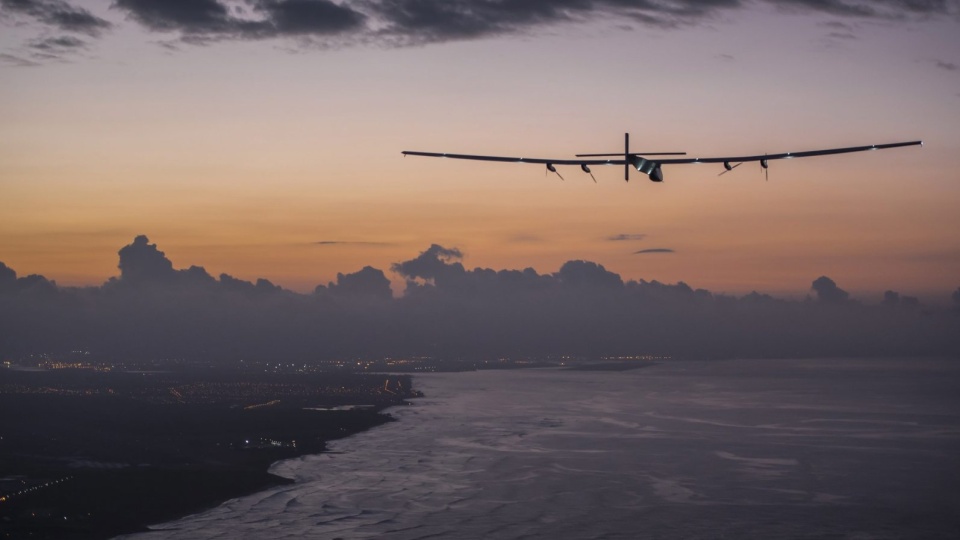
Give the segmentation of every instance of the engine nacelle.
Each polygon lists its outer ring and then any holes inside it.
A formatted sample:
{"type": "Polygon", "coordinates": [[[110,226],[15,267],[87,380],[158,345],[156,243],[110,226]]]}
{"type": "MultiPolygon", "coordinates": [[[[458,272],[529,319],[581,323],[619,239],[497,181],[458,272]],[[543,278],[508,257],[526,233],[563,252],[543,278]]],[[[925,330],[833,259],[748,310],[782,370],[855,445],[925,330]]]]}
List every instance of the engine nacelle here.
{"type": "Polygon", "coordinates": [[[649,179],[654,182],[663,182],[663,175],[661,167],[658,163],[648,175],[649,179]]]}
{"type": "Polygon", "coordinates": [[[646,174],[651,181],[658,182],[663,182],[663,176],[660,164],[654,161],[648,160],[639,156],[631,156],[631,164],[640,172],[646,174]]]}

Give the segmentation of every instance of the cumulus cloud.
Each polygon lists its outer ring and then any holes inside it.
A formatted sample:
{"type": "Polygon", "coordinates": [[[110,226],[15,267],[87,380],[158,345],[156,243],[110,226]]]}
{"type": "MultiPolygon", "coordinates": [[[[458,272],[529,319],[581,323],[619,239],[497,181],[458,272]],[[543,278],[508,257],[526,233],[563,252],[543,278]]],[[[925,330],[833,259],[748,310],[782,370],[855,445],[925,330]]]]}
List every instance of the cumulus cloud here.
{"type": "Polygon", "coordinates": [[[389,280],[381,270],[366,265],[360,271],[350,274],[337,273],[337,282],[328,284],[327,290],[336,295],[356,296],[386,300],[392,298],[392,293],[389,280]]]}
{"type": "Polygon", "coordinates": [[[421,279],[432,281],[452,278],[462,275],[465,271],[463,265],[458,262],[447,264],[448,262],[461,260],[464,256],[457,248],[445,248],[437,244],[433,244],[416,258],[411,260],[392,265],[392,270],[409,280],[421,279]]]}
{"type": "Polygon", "coordinates": [[[622,288],[623,282],[620,276],[612,272],[607,271],[603,266],[589,261],[576,260],[564,263],[557,274],[563,284],[571,286],[584,287],[617,288],[622,288]]]}
{"type": "Polygon", "coordinates": [[[900,294],[894,291],[888,290],[884,294],[882,304],[889,307],[898,306],[900,303],[900,294]]]}
{"type": "Polygon", "coordinates": [[[0,261],[0,289],[7,289],[11,288],[15,285],[17,278],[16,272],[0,261]]]}
{"type": "Polygon", "coordinates": [[[122,282],[135,284],[142,283],[170,281],[175,275],[172,263],[155,244],[150,244],[147,236],[141,235],[136,237],[132,243],[122,248],[119,252],[119,262],[118,267],[121,272],[120,278],[122,282]]]}
{"type": "Polygon", "coordinates": [[[839,288],[833,280],[825,276],[821,276],[812,282],[811,289],[815,291],[820,302],[829,303],[838,303],[846,301],[850,295],[847,292],[839,288]]]}
{"type": "MultiPolygon", "coordinates": [[[[118,253],[120,276],[112,279],[107,284],[114,287],[154,288],[177,287],[189,290],[198,290],[217,284],[217,279],[212,276],[202,267],[194,265],[184,269],[175,270],[172,261],[143,235],[138,235],[132,243],[120,249],[118,253]]],[[[241,290],[254,290],[259,286],[261,290],[274,290],[279,288],[268,282],[255,284],[235,279],[228,275],[221,274],[221,285],[228,287],[236,287],[241,290]]]]}
{"type": "Polygon", "coordinates": [[[262,278],[252,282],[222,274],[216,279],[199,266],[178,268],[144,235],[118,250],[120,275],[99,287],[65,288],[39,275],[21,276],[0,262],[0,357],[82,349],[105,355],[188,359],[286,358],[302,360],[380,355],[478,356],[572,354],[585,356],[651,354],[705,357],[747,357],[960,354],[960,289],[953,293],[954,309],[911,309],[916,300],[889,290],[882,305],[872,306],[847,300],[848,294],[826,276],[812,282],[819,301],[788,301],[755,292],[738,298],[691,287],[684,282],[628,281],[594,261],[570,260],[553,273],[541,273],[533,269],[465,269],[461,250],[434,244],[413,258],[391,266],[409,284],[403,295],[394,299],[386,273],[369,265],[353,273],[338,273],[335,281],[317,288],[315,294],[296,294],[262,278]]]}

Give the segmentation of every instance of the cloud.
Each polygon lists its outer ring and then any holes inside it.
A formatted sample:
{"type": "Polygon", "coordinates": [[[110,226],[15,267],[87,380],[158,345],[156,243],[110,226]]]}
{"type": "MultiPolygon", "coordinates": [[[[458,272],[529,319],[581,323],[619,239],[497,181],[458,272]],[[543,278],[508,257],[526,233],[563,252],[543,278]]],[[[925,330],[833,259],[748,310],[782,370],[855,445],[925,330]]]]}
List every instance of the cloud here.
{"type": "Polygon", "coordinates": [[[81,49],[86,47],[86,42],[72,36],[62,36],[54,38],[49,38],[38,40],[31,42],[29,46],[35,50],[46,51],[54,53],[68,52],[75,49],[81,49]]]}
{"type": "Polygon", "coordinates": [[[842,31],[851,32],[854,30],[854,26],[848,23],[840,21],[829,21],[820,23],[820,27],[821,26],[832,29],[835,31],[842,31]]]}
{"type": "Polygon", "coordinates": [[[0,53],[0,60],[8,64],[13,65],[19,67],[36,67],[42,65],[41,63],[31,60],[23,58],[13,55],[5,53],[0,53]]]}
{"type": "Polygon", "coordinates": [[[16,272],[0,261],[0,290],[12,288],[15,285],[17,278],[16,272]]]}
{"type": "Polygon", "coordinates": [[[461,250],[434,244],[412,259],[392,265],[409,282],[403,295],[394,299],[386,273],[371,266],[338,275],[336,281],[317,288],[314,294],[296,294],[261,278],[251,282],[222,274],[216,279],[199,266],[178,268],[145,236],[139,236],[118,251],[120,275],[98,287],[64,288],[38,274],[19,278],[14,270],[0,262],[0,356],[14,358],[34,353],[85,349],[106,357],[183,358],[206,362],[244,358],[286,358],[298,360],[414,355],[472,357],[568,354],[586,356],[653,354],[700,357],[781,357],[960,354],[960,289],[953,293],[953,307],[916,309],[916,299],[890,291],[880,306],[855,302],[827,276],[812,282],[819,301],[787,301],[755,292],[739,298],[694,288],[682,282],[628,281],[594,261],[569,260],[554,273],[511,269],[463,268],[461,250]]]}
{"type": "Polygon", "coordinates": [[[527,28],[557,22],[568,22],[595,9],[592,2],[562,0],[550,2],[541,1],[503,2],[484,0],[475,1],[469,0],[428,1],[420,0],[396,0],[377,2],[376,9],[378,16],[386,22],[385,34],[399,37],[406,42],[433,42],[465,39],[516,32],[519,28],[527,28]]]}
{"type": "Polygon", "coordinates": [[[623,288],[623,282],[620,276],[612,272],[607,271],[603,266],[589,261],[576,260],[564,263],[557,274],[563,284],[570,286],[586,287],[619,288],[623,288]]]}
{"type": "Polygon", "coordinates": [[[322,0],[274,0],[260,2],[259,9],[267,15],[274,31],[282,35],[297,35],[301,34],[316,35],[334,34],[361,27],[366,17],[362,14],[345,6],[322,0]]]}
{"type": "Polygon", "coordinates": [[[258,0],[249,2],[250,10],[242,12],[232,11],[223,0],[116,0],[115,6],[148,29],[156,31],[182,33],[185,39],[197,42],[227,39],[260,39],[280,37],[315,36],[328,36],[362,28],[367,17],[346,4],[342,5],[326,0],[258,0]]]}
{"type": "Polygon", "coordinates": [[[63,0],[0,0],[0,5],[6,10],[29,17],[47,26],[51,26],[63,31],[85,34],[92,37],[97,37],[104,31],[112,27],[111,23],[94,15],[84,8],[74,6],[63,0]]]}
{"type": "Polygon", "coordinates": [[[825,276],[821,276],[812,282],[811,289],[815,291],[820,302],[829,303],[838,303],[846,301],[849,295],[847,292],[839,288],[833,280],[825,276]]]}
{"type": "Polygon", "coordinates": [[[884,294],[882,305],[889,306],[896,306],[900,304],[900,294],[894,291],[886,290],[884,294]]]}
{"type": "MultiPolygon", "coordinates": [[[[625,22],[662,29],[702,23],[720,13],[747,9],[753,4],[740,0],[367,0],[355,2],[337,2],[330,0],[245,0],[241,3],[222,0],[115,0],[112,6],[149,31],[176,34],[180,43],[201,44],[227,40],[291,39],[300,47],[361,44],[404,46],[484,38],[507,35],[527,35],[559,25],[583,23],[605,18],[623,27],[625,22]]],[[[827,14],[850,20],[867,19],[898,20],[948,16],[957,12],[955,3],[948,0],[878,0],[870,2],[855,0],[762,0],[785,10],[827,14]]],[[[64,0],[0,0],[4,8],[61,30],[96,36],[113,25],[109,22],[64,0]]],[[[834,20],[823,25],[834,29],[833,37],[843,39],[854,38],[851,25],[834,20]]]]}
{"type": "Polygon", "coordinates": [[[118,267],[121,271],[120,280],[125,283],[139,284],[144,283],[170,281],[175,275],[172,263],[163,252],[158,250],[156,244],[149,244],[149,239],[144,235],[138,235],[131,244],[124,247],[119,251],[119,262],[118,267]]]}
{"type": "Polygon", "coordinates": [[[445,248],[437,244],[433,244],[416,258],[408,261],[393,264],[391,269],[409,280],[419,279],[428,280],[434,280],[457,277],[465,272],[463,266],[458,262],[447,264],[448,262],[462,260],[463,256],[457,248],[445,248]]]}
{"type": "Polygon", "coordinates": [[[606,240],[611,241],[628,241],[643,240],[648,236],[645,234],[617,234],[607,237],[606,240]]]}
{"type": "Polygon", "coordinates": [[[777,0],[774,4],[780,8],[807,11],[815,13],[824,13],[837,16],[845,17],[871,19],[889,19],[896,20],[914,17],[921,17],[939,15],[948,15],[956,11],[956,4],[951,0],[872,0],[868,1],[858,0],[777,0]]]}
{"type": "Polygon", "coordinates": [[[394,245],[388,242],[366,241],[346,241],[326,240],[314,242],[315,245],[322,246],[347,245],[356,245],[379,246],[387,246],[394,245]]]}
{"type": "Polygon", "coordinates": [[[328,284],[327,290],[336,295],[356,296],[386,300],[393,298],[389,280],[382,271],[366,265],[360,271],[350,274],[337,273],[337,282],[328,284]]]}
{"type": "Polygon", "coordinates": [[[948,71],[957,71],[960,67],[956,63],[939,60],[935,60],[934,65],[939,68],[948,71]]]}
{"type": "Polygon", "coordinates": [[[827,37],[832,39],[847,40],[855,40],[859,39],[855,34],[846,32],[832,32],[827,34],[827,37]]]}
{"type": "Polygon", "coordinates": [[[651,248],[649,249],[645,249],[634,252],[634,254],[643,254],[664,253],[675,253],[675,250],[667,248],[651,248]]]}

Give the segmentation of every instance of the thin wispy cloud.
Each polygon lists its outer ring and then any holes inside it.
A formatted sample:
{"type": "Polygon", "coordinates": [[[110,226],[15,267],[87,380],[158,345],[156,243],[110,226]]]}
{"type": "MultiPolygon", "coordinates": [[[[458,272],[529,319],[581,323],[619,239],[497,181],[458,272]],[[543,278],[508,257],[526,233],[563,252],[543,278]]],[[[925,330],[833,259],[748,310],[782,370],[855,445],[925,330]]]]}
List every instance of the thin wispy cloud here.
{"type": "Polygon", "coordinates": [[[0,62],[19,67],[37,67],[42,65],[41,63],[14,55],[5,53],[0,53],[0,62]]]}
{"type": "Polygon", "coordinates": [[[940,69],[953,72],[953,71],[957,71],[960,67],[956,63],[939,60],[935,60],[934,63],[935,66],[940,69]]]}
{"type": "Polygon", "coordinates": [[[0,0],[0,6],[9,13],[32,20],[45,26],[51,27],[64,31],[85,34],[92,37],[100,36],[102,32],[112,27],[110,22],[93,14],[87,9],[74,5],[63,0],[0,0]]]}
{"type": "Polygon", "coordinates": [[[827,37],[831,39],[846,40],[855,40],[859,39],[857,36],[851,33],[839,32],[832,32],[828,34],[827,33],[827,37]]]}
{"type": "Polygon", "coordinates": [[[315,242],[314,245],[323,246],[353,245],[376,246],[389,246],[394,244],[388,242],[370,241],[351,241],[329,240],[324,240],[315,242]]]}
{"type": "Polygon", "coordinates": [[[654,254],[671,253],[675,253],[675,250],[667,248],[651,248],[649,249],[645,249],[634,252],[634,254],[654,254]]]}
{"type": "Polygon", "coordinates": [[[897,20],[920,16],[956,14],[958,7],[954,1],[949,0],[802,0],[778,0],[771,3],[781,9],[793,11],[802,11],[814,13],[824,13],[840,17],[897,20]]]}
{"type": "Polygon", "coordinates": [[[54,38],[48,38],[35,41],[30,44],[31,49],[57,53],[62,52],[85,48],[87,44],[84,40],[71,36],[62,36],[54,38]]]}
{"type": "Polygon", "coordinates": [[[854,30],[854,26],[848,23],[834,20],[821,23],[818,25],[820,26],[831,29],[835,31],[844,31],[851,32],[854,30]]]}
{"type": "Polygon", "coordinates": [[[618,234],[610,236],[606,238],[609,241],[636,241],[645,239],[648,236],[645,234],[635,234],[626,233],[622,234],[618,234]]]}
{"type": "Polygon", "coordinates": [[[507,241],[511,243],[518,243],[522,244],[529,243],[539,243],[544,241],[543,238],[534,235],[526,234],[518,234],[508,238],[507,241]]]}

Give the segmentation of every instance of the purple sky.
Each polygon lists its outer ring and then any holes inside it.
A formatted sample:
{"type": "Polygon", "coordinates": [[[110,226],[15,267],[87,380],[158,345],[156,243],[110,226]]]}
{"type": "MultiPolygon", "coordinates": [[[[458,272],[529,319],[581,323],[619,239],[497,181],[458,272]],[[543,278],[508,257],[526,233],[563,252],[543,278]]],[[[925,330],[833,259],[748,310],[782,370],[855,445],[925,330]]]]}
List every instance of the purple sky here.
{"type": "Polygon", "coordinates": [[[960,282],[960,30],[958,1],[581,1],[539,2],[378,1],[331,3],[320,0],[158,1],[0,0],[0,260],[21,274],[40,273],[67,285],[98,284],[116,273],[116,250],[141,233],[159,243],[177,267],[195,264],[246,279],[264,278],[302,292],[369,264],[384,270],[435,243],[461,249],[465,265],[553,272],[569,259],[593,260],[626,278],[688,283],[715,291],[802,295],[819,275],[828,275],[855,294],[876,295],[887,289],[944,301],[960,282]],[[673,166],[661,185],[636,177],[625,185],[620,167],[595,170],[598,185],[574,168],[546,177],[541,167],[402,158],[400,150],[562,157],[620,149],[627,130],[637,151],[687,151],[701,156],[789,151],[923,139],[925,147],[772,163],[768,183],[754,163],[719,178],[720,166],[673,166]]]}

